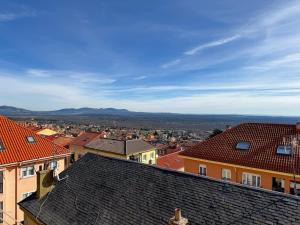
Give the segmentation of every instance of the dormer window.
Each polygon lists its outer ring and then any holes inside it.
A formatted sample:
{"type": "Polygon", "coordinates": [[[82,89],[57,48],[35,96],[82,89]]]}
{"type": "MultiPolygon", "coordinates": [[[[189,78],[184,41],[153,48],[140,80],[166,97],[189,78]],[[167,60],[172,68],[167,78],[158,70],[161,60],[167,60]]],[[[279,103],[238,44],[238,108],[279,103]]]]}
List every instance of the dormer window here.
{"type": "Polygon", "coordinates": [[[27,136],[27,141],[30,143],[35,143],[35,140],[33,136],[27,136]]]}
{"type": "Polygon", "coordinates": [[[277,154],[284,155],[291,155],[292,153],[292,146],[290,145],[279,145],[277,148],[277,154]]]}
{"type": "Polygon", "coordinates": [[[249,150],[250,146],[250,142],[240,141],[242,142],[238,142],[236,145],[236,149],[241,150],[249,150]]]}

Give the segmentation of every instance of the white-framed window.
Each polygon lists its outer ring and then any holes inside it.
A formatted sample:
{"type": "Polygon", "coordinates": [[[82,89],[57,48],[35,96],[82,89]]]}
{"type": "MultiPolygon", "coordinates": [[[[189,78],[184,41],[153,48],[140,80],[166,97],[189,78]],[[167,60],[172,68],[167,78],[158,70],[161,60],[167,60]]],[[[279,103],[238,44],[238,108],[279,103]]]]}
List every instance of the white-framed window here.
{"type": "Polygon", "coordinates": [[[231,170],[229,169],[222,169],[222,179],[225,180],[231,180],[231,170]]]}
{"type": "Polygon", "coordinates": [[[58,164],[57,161],[53,161],[49,162],[49,166],[48,164],[49,169],[54,170],[58,168],[58,164]]]}
{"type": "Polygon", "coordinates": [[[199,165],[199,175],[206,176],[207,170],[206,165],[199,165]]]}
{"type": "Polygon", "coordinates": [[[23,200],[33,194],[33,192],[25,192],[27,193],[23,193],[21,199],[22,200],[23,200]]]}
{"type": "Polygon", "coordinates": [[[243,173],[242,176],[242,183],[248,185],[258,187],[262,186],[261,185],[261,176],[256,174],[247,173],[243,173]]]}
{"type": "Polygon", "coordinates": [[[22,167],[21,170],[21,177],[24,178],[29,177],[34,175],[34,166],[29,166],[25,167],[22,167]]]}
{"type": "Polygon", "coordinates": [[[143,161],[146,161],[147,159],[147,155],[145,153],[143,156],[143,161]]]}

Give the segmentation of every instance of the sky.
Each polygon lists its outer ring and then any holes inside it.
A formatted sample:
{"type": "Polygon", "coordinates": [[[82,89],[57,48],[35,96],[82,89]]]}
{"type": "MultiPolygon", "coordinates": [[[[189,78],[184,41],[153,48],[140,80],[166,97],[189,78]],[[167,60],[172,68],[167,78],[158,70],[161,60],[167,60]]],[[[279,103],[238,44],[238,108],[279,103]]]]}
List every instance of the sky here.
{"type": "Polygon", "coordinates": [[[300,1],[278,0],[260,1],[220,0],[216,1],[200,0],[154,0],[150,1],[130,0],[122,1],[118,0],[56,0],[46,1],[0,0],[0,105],[9,105],[34,110],[49,110],[74,107],[86,107],[103,108],[107,107],[124,108],[132,111],[207,114],[299,115],[300,110],[300,1]]]}

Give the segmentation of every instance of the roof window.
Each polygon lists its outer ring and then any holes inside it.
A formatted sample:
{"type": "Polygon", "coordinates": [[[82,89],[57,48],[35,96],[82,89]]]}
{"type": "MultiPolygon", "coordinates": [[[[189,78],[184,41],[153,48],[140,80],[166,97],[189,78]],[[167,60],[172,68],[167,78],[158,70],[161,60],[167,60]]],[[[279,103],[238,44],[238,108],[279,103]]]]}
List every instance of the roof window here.
{"type": "Polygon", "coordinates": [[[0,138],[0,151],[4,150],[4,145],[2,141],[1,140],[0,138]]]}
{"type": "Polygon", "coordinates": [[[35,143],[35,140],[33,136],[27,136],[27,141],[30,143],[35,143]]]}
{"type": "Polygon", "coordinates": [[[242,142],[238,142],[236,145],[236,149],[241,150],[249,150],[250,146],[250,142],[240,141],[242,142]]]}
{"type": "Polygon", "coordinates": [[[279,145],[277,148],[277,154],[284,155],[291,155],[292,153],[292,146],[290,145],[279,145]]]}

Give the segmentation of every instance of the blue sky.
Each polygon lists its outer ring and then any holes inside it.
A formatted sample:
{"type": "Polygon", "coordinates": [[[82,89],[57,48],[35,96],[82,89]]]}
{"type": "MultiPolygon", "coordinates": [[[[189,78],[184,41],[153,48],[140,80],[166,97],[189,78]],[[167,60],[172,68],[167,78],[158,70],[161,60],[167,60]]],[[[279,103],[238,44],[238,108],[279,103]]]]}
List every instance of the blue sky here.
{"type": "Polygon", "coordinates": [[[116,1],[112,0],[78,1],[74,0],[32,1],[23,1],[1,0],[0,17],[0,105],[10,105],[37,110],[47,110],[68,107],[107,107],[126,108],[134,111],[227,114],[300,115],[300,1],[255,0],[249,1],[230,0],[216,1],[189,0],[143,1],[138,0],[116,1]]]}

